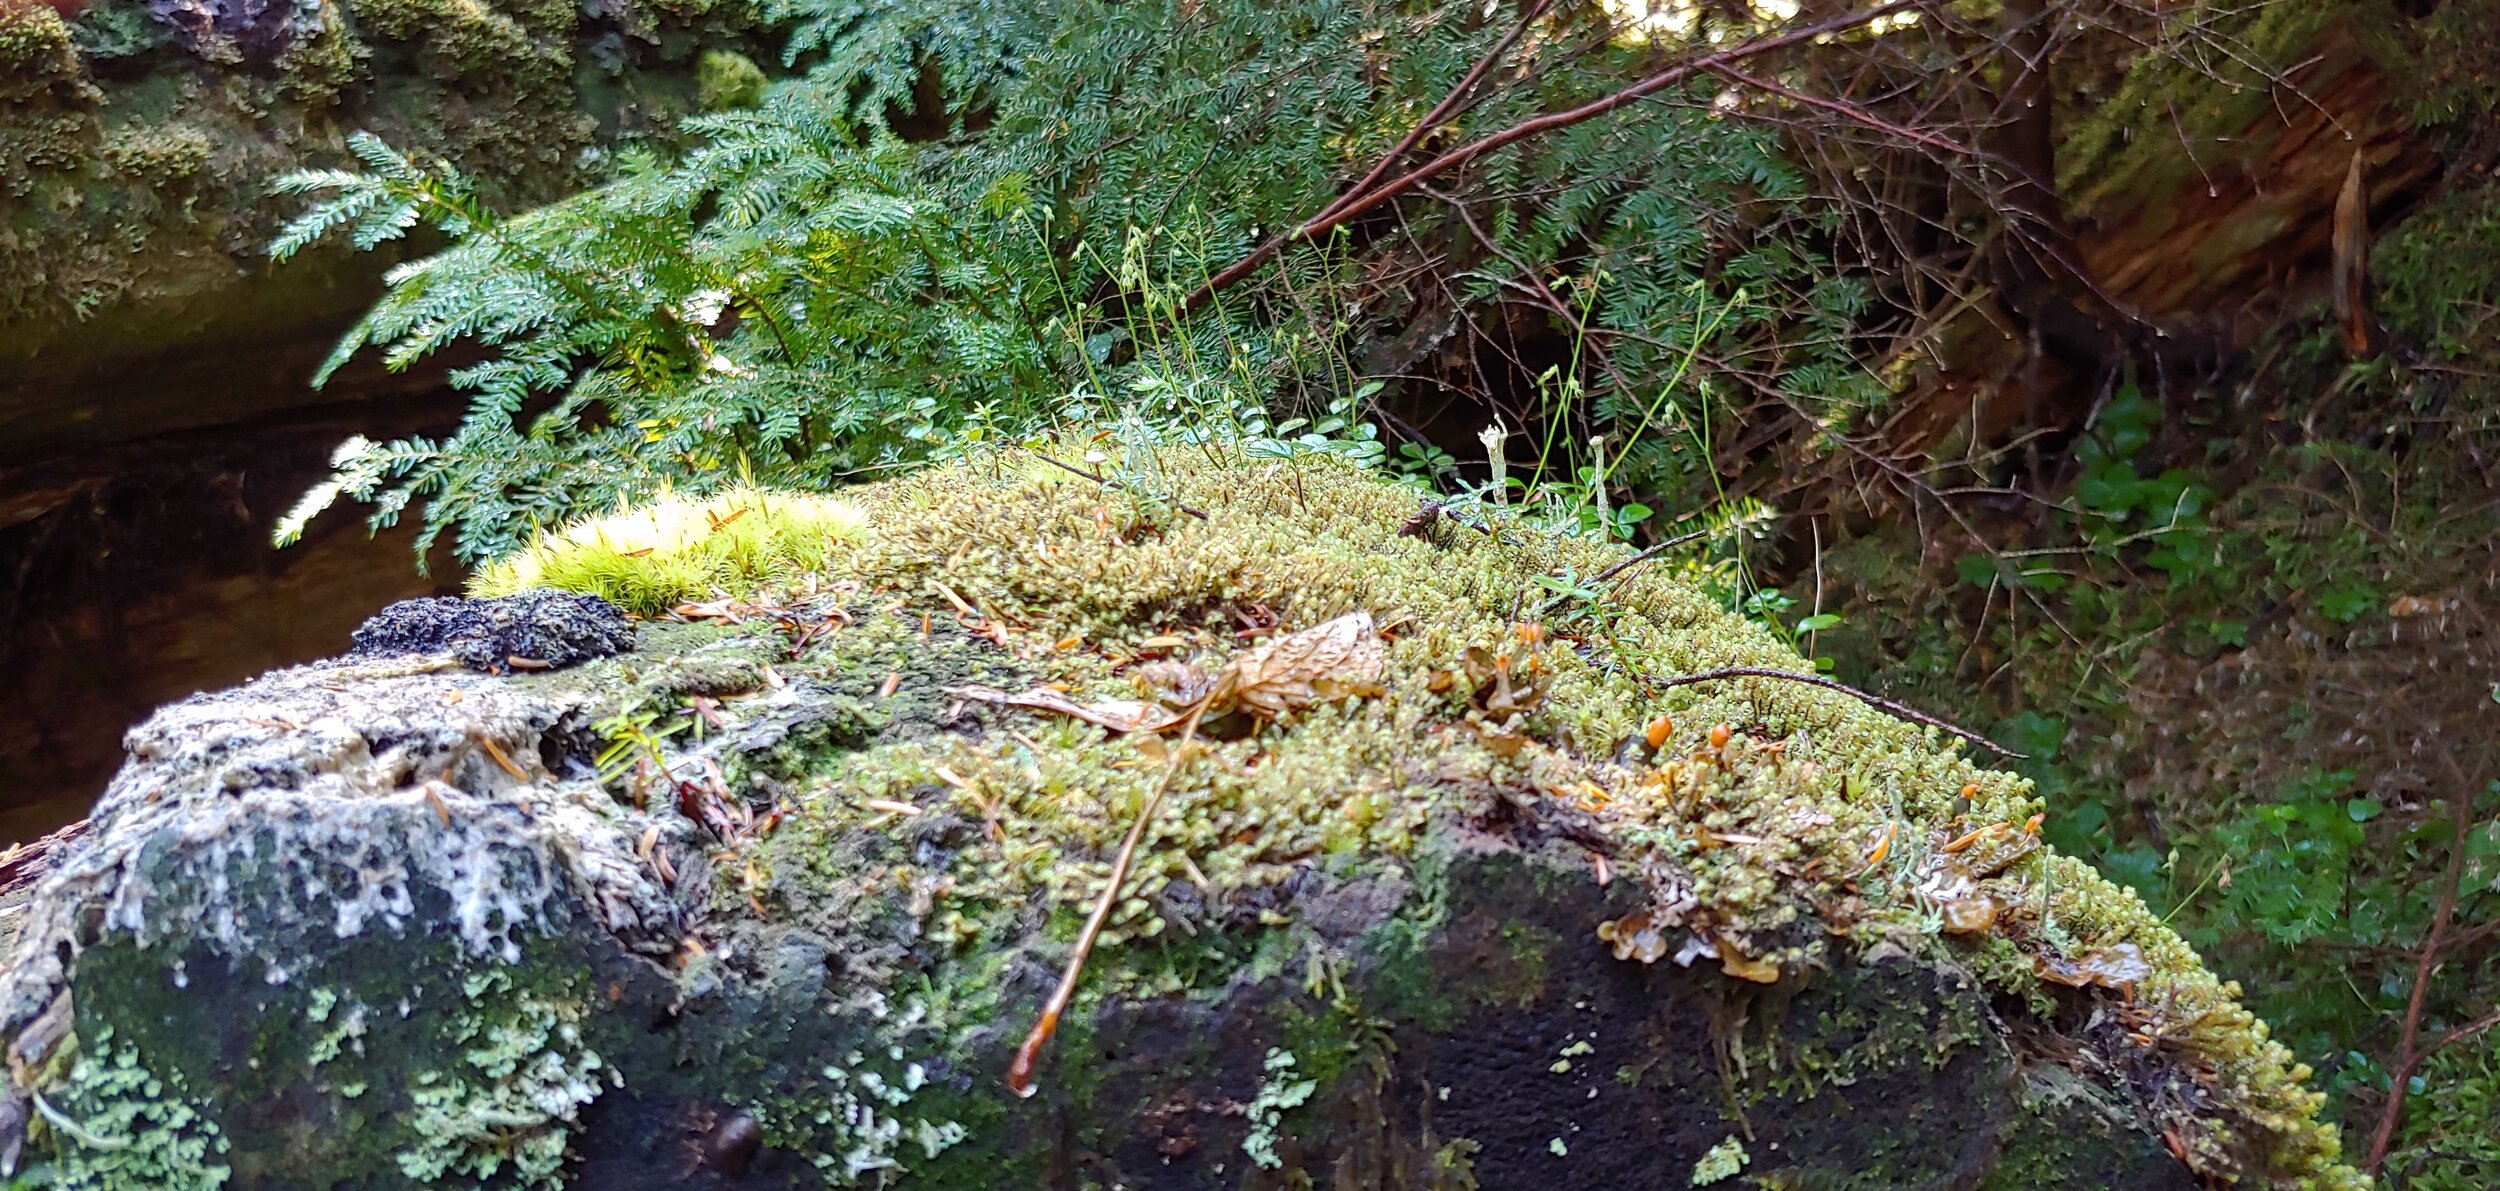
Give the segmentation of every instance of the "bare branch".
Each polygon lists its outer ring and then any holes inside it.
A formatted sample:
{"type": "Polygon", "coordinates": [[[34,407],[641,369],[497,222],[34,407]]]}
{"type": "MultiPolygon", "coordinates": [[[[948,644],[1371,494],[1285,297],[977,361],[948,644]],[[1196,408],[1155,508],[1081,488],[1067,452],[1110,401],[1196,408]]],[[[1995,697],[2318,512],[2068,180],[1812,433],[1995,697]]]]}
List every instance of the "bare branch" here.
{"type": "Polygon", "coordinates": [[[1978,734],[1899,703],[1824,677],[1760,667],[1728,667],[1693,674],[1647,679],[1661,689],[1745,677],[1790,681],[1843,693],[1895,717],[1937,729],[2010,758],[2027,759],[2027,755],[2003,747],[1978,734]]]}
{"type": "Polygon", "coordinates": [[[1254,272],[1288,244],[1324,233],[1436,176],[1507,145],[1610,113],[1717,67],[1812,42],[1921,6],[1926,0],[1895,0],[1877,7],[1816,22],[1667,67],[1619,91],[1574,108],[1525,121],[1450,150],[1391,181],[1343,196],[1321,213],[1264,242],[1235,263],[1212,277],[1183,303],[1183,310],[1193,309],[1254,272]]]}

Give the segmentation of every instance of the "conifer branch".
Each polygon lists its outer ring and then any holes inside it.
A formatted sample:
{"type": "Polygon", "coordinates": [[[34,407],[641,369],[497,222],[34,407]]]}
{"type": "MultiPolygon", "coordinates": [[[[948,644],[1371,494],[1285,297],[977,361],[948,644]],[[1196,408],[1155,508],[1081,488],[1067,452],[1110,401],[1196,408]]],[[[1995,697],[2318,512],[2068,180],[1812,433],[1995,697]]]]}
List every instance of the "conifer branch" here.
{"type": "Polygon", "coordinates": [[[1324,218],[1367,193],[1413,148],[1456,113],[1465,97],[1551,7],[1554,0],[1537,0],[1505,37],[1489,50],[1461,80],[1363,177],[1321,212],[1317,218],[1324,218]]]}
{"type": "Polygon", "coordinates": [[[1926,0],[1897,0],[1877,7],[1816,22],[1664,68],[1619,91],[1577,107],[1524,121],[1449,150],[1394,180],[1343,196],[1289,231],[1270,238],[1215,275],[1185,300],[1181,309],[1190,311],[1252,274],[1287,245],[1325,233],[1435,177],[1510,144],[1605,115],[1705,72],[1856,28],[1920,6],[1926,0]]]}

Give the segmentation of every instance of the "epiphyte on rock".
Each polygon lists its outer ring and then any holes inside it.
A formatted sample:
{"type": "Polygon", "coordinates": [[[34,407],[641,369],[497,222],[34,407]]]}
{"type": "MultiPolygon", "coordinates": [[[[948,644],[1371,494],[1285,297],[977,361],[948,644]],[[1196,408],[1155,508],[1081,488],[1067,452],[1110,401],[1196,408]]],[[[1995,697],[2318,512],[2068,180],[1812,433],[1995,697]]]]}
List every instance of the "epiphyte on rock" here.
{"type": "Polygon", "coordinates": [[[353,632],[354,652],[361,655],[428,654],[447,653],[468,668],[491,674],[556,668],[615,655],[631,647],[635,630],[615,606],[599,596],[540,589],[497,598],[436,597],[405,600],[387,606],[353,632]]]}

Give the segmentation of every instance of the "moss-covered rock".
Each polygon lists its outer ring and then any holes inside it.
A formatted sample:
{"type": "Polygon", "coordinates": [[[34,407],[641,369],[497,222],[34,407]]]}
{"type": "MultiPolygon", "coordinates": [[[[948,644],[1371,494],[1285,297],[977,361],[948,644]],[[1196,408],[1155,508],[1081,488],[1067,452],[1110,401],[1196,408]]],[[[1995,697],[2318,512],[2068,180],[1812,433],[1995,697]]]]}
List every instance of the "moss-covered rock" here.
{"type": "Polygon", "coordinates": [[[419,655],[320,663],[168,708],[141,729],[89,836],[46,878],[0,993],[15,1080],[0,1121],[51,1177],[70,1186],[903,1186],[1434,1187],[2357,1186],[2284,1051],[2133,897],[2040,847],[2028,788],[1839,693],[1763,678],[1660,689],[1654,679],[1719,666],[1799,666],[1798,659],[1654,562],[1611,576],[1602,599],[1546,608],[1545,574],[1593,575],[1622,551],[1492,524],[1435,540],[1403,535],[1412,495],[1333,464],[1248,463],[1192,450],[1106,489],[1014,454],[855,492],[867,529],[800,574],[647,624],[632,652],[566,669],[492,677],[419,655]],[[1359,610],[1387,635],[1384,681],[1284,717],[1211,716],[1194,744],[1004,703],[1185,698],[1245,649],[1359,610]],[[1000,1081],[1131,821],[1169,773],[1170,790],[1031,1099],[1000,1081]]]}

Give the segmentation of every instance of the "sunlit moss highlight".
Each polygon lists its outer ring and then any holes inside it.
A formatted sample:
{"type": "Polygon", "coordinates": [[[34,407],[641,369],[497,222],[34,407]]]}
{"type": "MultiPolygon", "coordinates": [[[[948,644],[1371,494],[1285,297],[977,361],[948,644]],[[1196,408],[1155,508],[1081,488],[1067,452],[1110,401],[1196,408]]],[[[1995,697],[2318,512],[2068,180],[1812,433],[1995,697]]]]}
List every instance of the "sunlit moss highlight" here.
{"type": "Polygon", "coordinates": [[[823,568],[836,545],[857,539],[863,531],[863,515],[852,505],[822,495],[744,488],[705,497],[670,494],[641,507],[580,521],[541,536],[530,547],[483,570],[469,584],[473,595],[497,597],[541,586],[602,595],[630,612],[658,615],[683,602],[751,590],[760,584],[823,568]]]}

